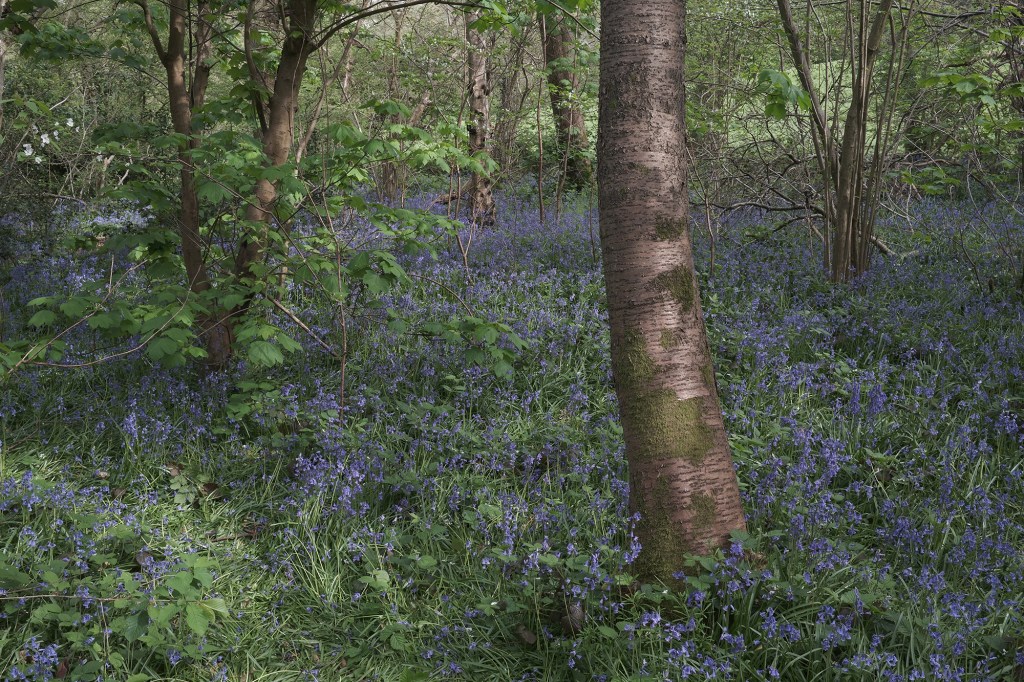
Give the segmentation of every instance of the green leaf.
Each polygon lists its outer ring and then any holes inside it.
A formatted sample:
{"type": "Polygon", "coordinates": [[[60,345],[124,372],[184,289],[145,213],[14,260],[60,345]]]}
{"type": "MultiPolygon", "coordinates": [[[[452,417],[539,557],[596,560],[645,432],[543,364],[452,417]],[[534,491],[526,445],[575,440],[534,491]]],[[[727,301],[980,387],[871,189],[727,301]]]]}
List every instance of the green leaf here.
{"type": "Polygon", "coordinates": [[[165,584],[179,595],[188,595],[194,592],[192,585],[194,575],[188,571],[181,571],[171,576],[165,580],[165,584]]]}
{"type": "Polygon", "coordinates": [[[369,587],[379,589],[387,589],[390,585],[390,574],[386,571],[381,569],[373,572],[369,575],[361,577],[359,581],[365,584],[369,587]]]}
{"type": "Polygon", "coordinates": [[[104,330],[109,329],[114,326],[115,322],[114,317],[106,313],[101,313],[90,318],[87,323],[91,329],[100,329],[104,330]]]}
{"type": "Polygon", "coordinates": [[[409,647],[407,639],[400,633],[394,633],[389,640],[389,646],[394,650],[400,652],[408,651],[409,647]]]}
{"type": "Polygon", "coordinates": [[[147,348],[147,353],[153,360],[161,360],[176,353],[179,349],[179,345],[172,339],[162,336],[151,341],[147,348]]]}
{"type": "Polygon", "coordinates": [[[371,293],[378,296],[389,288],[389,284],[386,280],[376,273],[368,270],[362,277],[363,282],[371,293]]]}
{"type": "Polygon", "coordinates": [[[284,357],[279,348],[273,344],[266,341],[255,341],[249,346],[248,353],[248,358],[253,364],[263,367],[270,367],[284,363],[284,357]]]}
{"type": "Polygon", "coordinates": [[[296,352],[302,349],[302,345],[283,332],[281,332],[276,337],[279,344],[285,352],[296,352]]]}
{"type": "Polygon", "coordinates": [[[60,311],[70,318],[77,318],[81,316],[88,307],[88,303],[80,298],[71,298],[60,305],[60,311]]]}
{"type": "Polygon", "coordinates": [[[200,606],[209,611],[222,617],[227,618],[231,616],[228,608],[224,599],[220,598],[211,598],[199,602],[200,606]]]}
{"type": "Polygon", "coordinates": [[[422,555],[416,562],[418,567],[424,569],[429,569],[435,567],[438,563],[436,559],[432,556],[428,555],[422,555]]]}
{"type": "Polygon", "coordinates": [[[152,605],[148,607],[146,612],[151,620],[156,624],[160,626],[169,626],[170,622],[180,611],[179,605],[174,603],[159,605],[152,605]]]}
{"type": "Polygon", "coordinates": [[[20,571],[0,561],[0,587],[7,589],[15,589],[23,587],[27,585],[31,582],[31,577],[27,574],[20,571]]]}
{"type": "Polygon", "coordinates": [[[786,116],[786,107],[784,103],[776,100],[768,103],[765,107],[765,114],[769,117],[775,120],[783,120],[786,116]]]}
{"type": "Polygon", "coordinates": [[[186,606],[186,622],[190,630],[197,635],[201,637],[205,635],[212,619],[211,615],[206,611],[197,603],[188,603],[186,606]]]}
{"type": "Polygon", "coordinates": [[[28,322],[29,325],[35,327],[43,327],[51,324],[56,321],[56,316],[54,312],[49,310],[41,310],[33,315],[28,322]]]}
{"type": "Polygon", "coordinates": [[[513,365],[504,359],[501,359],[494,363],[492,370],[496,377],[506,377],[513,373],[513,365]]]}
{"type": "Polygon", "coordinates": [[[214,182],[203,182],[198,185],[197,192],[199,198],[212,203],[217,203],[225,201],[231,197],[231,192],[220,183],[214,182]]]}

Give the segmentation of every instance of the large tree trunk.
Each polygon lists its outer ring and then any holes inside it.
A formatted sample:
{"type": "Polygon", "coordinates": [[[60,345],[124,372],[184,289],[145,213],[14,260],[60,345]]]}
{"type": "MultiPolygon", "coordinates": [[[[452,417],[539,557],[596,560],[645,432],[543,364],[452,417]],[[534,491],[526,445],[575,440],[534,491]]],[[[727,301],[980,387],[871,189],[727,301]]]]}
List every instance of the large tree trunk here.
{"type": "Polygon", "coordinates": [[[705,330],[690,241],[686,178],[684,73],[685,39],[685,3],[678,0],[604,0],[601,6],[602,23],[598,165],[601,240],[608,300],[613,370],[629,465],[631,509],[642,517],[636,531],[643,547],[636,568],[643,579],[671,582],[677,572],[685,570],[685,553],[706,554],[728,542],[732,531],[746,527],[740,497],[723,421],[705,330]]]}
{"type": "Polygon", "coordinates": [[[574,38],[563,17],[540,14],[539,19],[543,42],[549,92],[560,152],[563,156],[566,180],[571,187],[580,188],[590,183],[592,172],[590,163],[585,154],[589,146],[584,116],[574,97],[579,86],[577,73],[573,63],[574,38]]]}
{"type": "MultiPolygon", "coordinates": [[[[484,34],[472,28],[472,24],[479,20],[481,15],[481,11],[473,11],[466,14],[466,30],[470,120],[468,125],[470,153],[474,155],[487,153],[490,128],[490,102],[491,84],[488,69],[488,55],[490,48],[484,34]]],[[[495,205],[489,176],[484,173],[474,173],[470,191],[469,205],[473,221],[488,225],[494,221],[495,205]]]]}
{"type": "MultiPolygon", "coordinates": [[[[195,149],[196,143],[192,128],[192,113],[195,106],[204,100],[209,68],[205,61],[210,51],[209,39],[211,31],[208,21],[208,5],[200,2],[197,26],[197,49],[191,85],[186,73],[186,48],[190,33],[189,0],[172,0],[167,4],[170,14],[166,49],[162,44],[149,8],[145,2],[140,2],[154,47],[166,72],[170,114],[174,131],[186,139],[179,148],[178,159],[180,170],[180,237],[182,245],[182,255],[190,292],[202,294],[210,289],[212,285],[205,263],[205,251],[200,229],[199,205],[191,152],[195,149]]],[[[198,320],[204,340],[208,363],[219,367],[228,361],[232,352],[233,335],[228,315],[214,311],[198,320]]]]}
{"type": "MultiPolygon", "coordinates": [[[[290,0],[285,7],[287,37],[284,42],[269,104],[266,129],[263,135],[263,149],[269,168],[284,165],[291,156],[294,141],[295,121],[299,92],[306,68],[308,58],[314,48],[313,38],[316,19],[316,0],[290,0]]],[[[240,244],[235,261],[236,275],[247,278],[256,278],[260,275],[253,269],[264,257],[268,239],[267,234],[277,196],[277,182],[263,178],[256,183],[255,200],[246,207],[245,216],[249,231],[240,244]]]]}

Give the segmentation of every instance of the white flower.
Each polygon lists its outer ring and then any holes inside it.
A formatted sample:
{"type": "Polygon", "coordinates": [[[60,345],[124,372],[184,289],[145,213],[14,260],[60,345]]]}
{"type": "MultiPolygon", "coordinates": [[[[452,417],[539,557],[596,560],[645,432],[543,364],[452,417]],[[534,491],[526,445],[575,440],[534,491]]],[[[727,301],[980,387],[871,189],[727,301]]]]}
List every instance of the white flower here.
{"type": "Polygon", "coordinates": [[[104,159],[103,155],[102,154],[98,154],[97,156],[96,154],[95,161],[98,163],[102,163],[104,159]]]}
{"type": "Polygon", "coordinates": [[[37,164],[42,164],[43,160],[44,159],[40,156],[35,156],[34,161],[37,164]]]}
{"type": "Polygon", "coordinates": [[[56,130],[56,128],[52,133],[54,141],[55,140],[59,140],[59,130],[56,130]]]}
{"type": "Polygon", "coordinates": [[[46,146],[50,143],[50,139],[48,134],[47,133],[43,133],[40,137],[40,139],[42,146],[46,146]]]}
{"type": "Polygon", "coordinates": [[[70,128],[74,126],[74,122],[73,118],[68,117],[70,118],[66,119],[65,125],[70,128]]]}
{"type": "Polygon", "coordinates": [[[23,147],[24,153],[26,156],[30,156],[34,154],[34,150],[31,144],[24,144],[23,147]]]}

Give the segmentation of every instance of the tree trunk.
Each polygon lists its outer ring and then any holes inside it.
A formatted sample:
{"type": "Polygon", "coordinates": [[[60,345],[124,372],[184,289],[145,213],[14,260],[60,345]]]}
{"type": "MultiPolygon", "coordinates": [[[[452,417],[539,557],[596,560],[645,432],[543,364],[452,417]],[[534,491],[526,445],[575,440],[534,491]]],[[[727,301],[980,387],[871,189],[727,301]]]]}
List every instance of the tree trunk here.
{"type": "Polygon", "coordinates": [[[678,0],[649,0],[641,4],[624,0],[604,0],[601,6],[602,23],[598,165],[601,242],[608,301],[613,369],[630,473],[630,506],[642,516],[636,531],[643,547],[636,568],[643,579],[670,582],[684,567],[685,553],[706,554],[728,543],[731,531],[745,528],[745,520],[719,402],[694,269],[689,229],[685,150],[685,104],[683,67],[685,54],[685,3],[678,0]]]}
{"type": "MultiPolygon", "coordinates": [[[[5,90],[5,71],[7,50],[8,50],[6,31],[0,30],[0,103],[3,101],[5,90]]],[[[7,4],[7,0],[0,0],[0,17],[2,17],[7,4]]],[[[0,132],[3,128],[3,106],[0,104],[0,132]]]]}
{"type": "MultiPolygon", "coordinates": [[[[471,27],[481,16],[481,11],[473,11],[466,14],[466,37],[468,48],[467,55],[470,117],[468,127],[470,152],[474,155],[486,154],[488,150],[488,141],[490,129],[490,96],[491,90],[490,75],[488,71],[488,53],[490,48],[484,34],[471,27]]],[[[487,173],[474,173],[470,191],[469,205],[473,221],[483,224],[490,224],[494,222],[495,204],[491,188],[491,181],[487,173]]]]}
{"type": "MultiPolygon", "coordinates": [[[[200,231],[199,205],[191,152],[197,147],[192,128],[192,113],[195,100],[201,103],[205,94],[207,67],[203,62],[204,56],[209,54],[209,27],[203,17],[207,16],[208,5],[200,3],[198,35],[208,37],[205,43],[201,41],[194,78],[191,87],[186,74],[186,44],[190,34],[189,0],[172,0],[167,4],[170,14],[166,50],[162,45],[149,8],[145,1],[140,4],[145,14],[147,28],[159,58],[166,72],[170,114],[174,131],[185,138],[177,153],[180,170],[180,237],[182,245],[182,255],[190,292],[203,295],[212,285],[205,263],[204,245],[200,231]]],[[[226,363],[232,352],[233,334],[228,316],[215,311],[198,320],[207,353],[207,360],[211,365],[220,366],[226,363]]]]}
{"type": "Polygon", "coordinates": [[[859,27],[854,46],[858,54],[851,56],[850,66],[854,74],[851,101],[844,120],[843,135],[838,150],[812,77],[812,69],[788,0],[777,0],[780,16],[790,47],[790,51],[802,85],[811,98],[812,131],[818,164],[825,186],[825,210],[826,230],[831,234],[831,253],[826,256],[830,279],[835,282],[844,282],[868,270],[870,263],[870,247],[873,236],[874,210],[864,210],[865,192],[864,181],[865,149],[873,70],[893,1],[880,0],[874,19],[868,24],[869,1],[861,0],[859,27]]]}
{"type": "MultiPolygon", "coordinates": [[[[269,168],[280,166],[289,161],[294,140],[295,120],[299,92],[304,75],[308,58],[314,47],[313,39],[316,17],[316,0],[290,0],[284,10],[288,20],[286,28],[287,36],[284,42],[270,100],[266,131],[263,136],[263,149],[269,168]]],[[[246,207],[245,217],[250,230],[242,240],[235,261],[235,273],[242,278],[258,278],[259,274],[252,268],[263,259],[268,239],[267,234],[277,196],[275,181],[264,178],[256,182],[255,200],[246,207]]]]}
{"type": "MultiPolygon", "coordinates": [[[[323,81],[320,94],[311,114],[309,122],[305,133],[298,144],[295,153],[295,162],[298,167],[303,158],[315,132],[327,100],[329,91],[340,78],[342,95],[346,97],[350,84],[353,62],[353,47],[356,42],[359,31],[360,22],[356,21],[353,25],[346,40],[342,53],[331,75],[323,81]]],[[[369,4],[369,0],[363,0],[361,8],[365,9],[369,4]]]]}
{"type": "Polygon", "coordinates": [[[585,154],[589,146],[586,125],[582,110],[575,101],[575,94],[579,86],[577,73],[573,63],[574,36],[568,29],[564,18],[540,14],[539,18],[544,50],[544,58],[547,74],[548,88],[557,135],[559,151],[563,154],[566,179],[570,187],[581,188],[590,183],[592,173],[591,165],[585,154]]]}

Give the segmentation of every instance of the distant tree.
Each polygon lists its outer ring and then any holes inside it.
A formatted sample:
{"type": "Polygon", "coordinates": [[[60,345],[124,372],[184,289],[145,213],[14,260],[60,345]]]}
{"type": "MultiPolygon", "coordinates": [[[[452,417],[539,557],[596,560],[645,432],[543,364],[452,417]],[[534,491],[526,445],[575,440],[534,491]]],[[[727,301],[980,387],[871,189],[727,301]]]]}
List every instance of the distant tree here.
{"type": "MultiPolygon", "coordinates": [[[[467,69],[468,81],[469,115],[468,127],[470,152],[475,156],[486,155],[488,151],[491,121],[490,110],[490,98],[492,87],[490,71],[488,65],[488,55],[494,45],[488,35],[475,27],[482,15],[481,10],[474,10],[466,13],[467,69]]],[[[493,222],[495,209],[490,177],[486,172],[476,172],[473,176],[470,192],[470,209],[474,222],[488,223],[493,222]]]]}
{"type": "Polygon", "coordinates": [[[578,65],[575,58],[575,37],[561,12],[544,13],[540,11],[538,18],[543,46],[544,63],[547,71],[548,88],[554,121],[556,127],[559,151],[562,155],[565,178],[570,186],[578,188],[590,184],[592,173],[591,164],[586,155],[589,143],[584,115],[578,100],[579,88],[578,65]]]}
{"type": "MultiPolygon", "coordinates": [[[[5,75],[8,38],[4,29],[0,27],[0,130],[2,130],[3,124],[3,110],[2,103],[4,98],[5,86],[5,75]]],[[[2,18],[6,12],[7,6],[7,0],[0,0],[0,18],[2,18]]]]}
{"type": "Polygon", "coordinates": [[[686,553],[706,554],[728,542],[732,531],[745,528],[744,514],[721,411],[694,268],[688,217],[684,72],[685,46],[685,3],[678,0],[649,0],[641,4],[624,0],[605,0],[601,6],[602,27],[598,159],[601,238],[611,331],[613,374],[619,403],[629,469],[631,509],[641,515],[637,533],[643,547],[637,566],[642,578],[671,582],[675,573],[684,569],[686,553]]]}
{"type": "MultiPolygon", "coordinates": [[[[781,21],[811,116],[811,133],[815,146],[815,155],[825,188],[824,215],[826,226],[826,266],[833,281],[843,282],[869,269],[872,250],[878,246],[874,231],[878,200],[877,193],[890,135],[897,91],[905,62],[903,57],[913,5],[895,22],[891,16],[893,0],[860,0],[847,4],[845,19],[847,28],[843,35],[848,43],[844,66],[852,76],[844,112],[826,110],[824,97],[818,88],[808,48],[788,0],[777,0],[781,21]],[[874,81],[876,66],[887,35],[890,52],[885,83],[880,87],[874,81]],[[842,134],[836,131],[841,116],[842,134]]],[[[832,97],[844,97],[841,90],[832,97]]]]}

